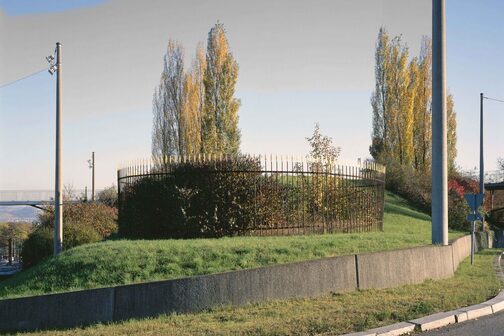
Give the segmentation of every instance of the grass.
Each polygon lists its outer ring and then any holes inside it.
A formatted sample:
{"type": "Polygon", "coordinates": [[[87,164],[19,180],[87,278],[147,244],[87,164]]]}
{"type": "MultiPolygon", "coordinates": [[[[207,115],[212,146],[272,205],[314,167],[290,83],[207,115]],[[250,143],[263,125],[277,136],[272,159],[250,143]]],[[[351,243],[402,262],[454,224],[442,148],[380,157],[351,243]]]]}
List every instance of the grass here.
{"type": "Polygon", "coordinates": [[[420,317],[437,312],[450,310],[484,301],[498,293],[503,286],[494,273],[494,261],[498,251],[494,250],[486,250],[476,255],[474,267],[470,265],[467,259],[461,264],[454,277],[437,281],[427,281],[418,285],[409,285],[391,289],[362,291],[343,294],[334,294],[311,299],[299,299],[281,300],[235,308],[231,307],[221,307],[206,312],[191,314],[176,314],[141,320],[132,320],[120,323],[77,329],[31,333],[26,335],[51,335],[62,336],[85,335],[89,336],[104,335],[172,335],[176,336],[195,335],[324,335],[338,335],[353,331],[359,331],[420,317]]]}
{"type": "MultiPolygon", "coordinates": [[[[81,246],[67,251],[36,266],[21,272],[13,277],[0,282],[0,298],[14,297],[100,287],[190,276],[257,267],[267,265],[357,253],[379,251],[431,244],[430,217],[415,210],[400,197],[387,193],[386,198],[384,231],[367,233],[269,237],[239,237],[215,239],[169,240],[126,240],[108,241],[81,246]]],[[[451,232],[451,238],[464,234],[459,232],[451,232]]]]}

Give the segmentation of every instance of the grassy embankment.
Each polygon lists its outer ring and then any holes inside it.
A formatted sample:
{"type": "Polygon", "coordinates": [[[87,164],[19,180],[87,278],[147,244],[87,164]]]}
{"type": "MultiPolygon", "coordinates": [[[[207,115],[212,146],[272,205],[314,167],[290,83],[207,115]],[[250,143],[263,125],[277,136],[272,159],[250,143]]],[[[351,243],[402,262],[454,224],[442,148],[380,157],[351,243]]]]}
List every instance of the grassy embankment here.
{"type": "Polygon", "coordinates": [[[281,300],[235,308],[231,307],[221,307],[206,312],[191,314],[169,315],[151,319],[135,320],[107,325],[99,325],[81,329],[32,333],[28,335],[45,335],[66,336],[81,335],[86,336],[109,335],[158,335],[175,336],[198,335],[313,335],[340,335],[347,332],[364,330],[411,319],[442,311],[446,311],[484,301],[497,293],[503,286],[494,273],[494,262],[497,250],[486,250],[476,255],[474,267],[470,265],[467,259],[461,265],[453,278],[437,281],[427,281],[422,284],[404,286],[392,289],[378,290],[368,290],[342,294],[334,294],[311,299],[299,299],[281,300]]]}
{"type": "MultiPolygon", "coordinates": [[[[56,292],[174,278],[257,267],[267,265],[348,254],[386,250],[430,244],[431,238],[430,217],[415,210],[402,199],[387,192],[386,199],[384,232],[273,237],[239,237],[215,239],[171,240],[127,240],[107,241],[78,247],[65,252],[58,257],[50,259],[7,280],[0,282],[0,298],[22,296],[44,293],[56,292]]],[[[463,234],[459,232],[452,232],[452,238],[463,234]]]]}

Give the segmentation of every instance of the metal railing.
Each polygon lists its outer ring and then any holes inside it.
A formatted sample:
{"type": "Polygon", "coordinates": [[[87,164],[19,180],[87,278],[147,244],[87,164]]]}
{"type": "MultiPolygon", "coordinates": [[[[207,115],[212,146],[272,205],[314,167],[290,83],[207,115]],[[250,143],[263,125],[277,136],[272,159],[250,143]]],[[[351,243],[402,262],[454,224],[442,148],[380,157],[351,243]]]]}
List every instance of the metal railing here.
{"type": "MultiPolygon", "coordinates": [[[[234,178],[238,181],[246,181],[250,196],[240,207],[248,208],[252,215],[248,224],[232,234],[242,235],[281,235],[336,232],[358,232],[383,230],[383,218],[385,179],[385,168],[373,162],[366,162],[356,165],[347,165],[290,157],[281,157],[269,155],[253,156],[246,156],[247,160],[252,160],[255,164],[246,168],[237,164],[241,159],[236,157],[199,155],[194,157],[168,157],[157,163],[145,159],[130,163],[118,170],[119,219],[128,205],[128,200],[136,185],[147,179],[162,180],[170,177],[175,179],[183,173],[184,169],[179,168],[189,165],[202,167],[196,174],[209,174],[223,178],[234,178]]],[[[198,186],[179,185],[180,188],[198,188],[198,186]]],[[[185,176],[185,182],[192,177],[185,176]]]]}

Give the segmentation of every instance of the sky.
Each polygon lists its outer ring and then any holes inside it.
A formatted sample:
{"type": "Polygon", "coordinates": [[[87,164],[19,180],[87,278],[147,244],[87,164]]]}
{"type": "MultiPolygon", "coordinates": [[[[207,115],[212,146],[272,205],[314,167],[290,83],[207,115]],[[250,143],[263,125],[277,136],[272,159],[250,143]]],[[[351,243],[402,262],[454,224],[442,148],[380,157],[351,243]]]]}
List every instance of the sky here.
{"type": "MultiPolygon", "coordinates": [[[[121,163],[150,156],[152,117],[152,93],[159,82],[163,56],[169,39],[180,40],[185,47],[186,64],[190,64],[198,42],[205,43],[208,31],[218,21],[224,23],[232,52],[240,66],[236,95],[242,103],[239,113],[243,152],[303,155],[308,152],[306,137],[311,135],[315,121],[320,123],[322,132],[332,137],[341,150],[341,161],[354,163],[359,158],[369,158],[371,123],[370,97],[374,87],[374,46],[379,27],[384,25],[392,36],[402,34],[412,56],[418,54],[421,38],[431,35],[431,0],[274,0],[238,1],[230,0],[200,1],[142,0],[15,0],[0,0],[0,162],[0,190],[25,189],[51,189],[54,183],[55,78],[45,71],[5,87],[1,86],[48,67],[44,56],[51,54],[57,41],[63,43],[63,182],[79,190],[90,185],[91,174],[87,162],[93,150],[96,154],[96,183],[98,189],[112,185],[116,178],[116,169],[121,163]]],[[[504,2],[497,0],[447,0],[447,84],[455,99],[458,123],[458,164],[464,169],[471,169],[478,164],[479,91],[496,98],[504,98],[503,64],[504,43],[500,13],[504,13],[504,2]]],[[[497,157],[503,156],[504,133],[498,127],[504,123],[504,104],[486,101],[485,145],[487,169],[495,169],[497,157]]]]}

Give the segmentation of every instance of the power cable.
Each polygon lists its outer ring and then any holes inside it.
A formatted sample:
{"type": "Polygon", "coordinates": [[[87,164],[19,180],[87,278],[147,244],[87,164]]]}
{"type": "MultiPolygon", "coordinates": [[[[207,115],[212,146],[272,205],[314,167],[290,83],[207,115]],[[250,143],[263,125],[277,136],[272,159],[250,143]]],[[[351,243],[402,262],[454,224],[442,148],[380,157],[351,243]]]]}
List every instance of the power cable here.
{"type": "Polygon", "coordinates": [[[47,68],[45,68],[28,75],[27,75],[23,77],[10,82],[0,86],[0,89],[2,89],[6,87],[16,83],[23,80],[27,79],[36,75],[47,70],[47,68]]]}
{"type": "Polygon", "coordinates": [[[485,99],[494,101],[504,103],[504,100],[497,99],[488,97],[482,97],[485,99]]]}

